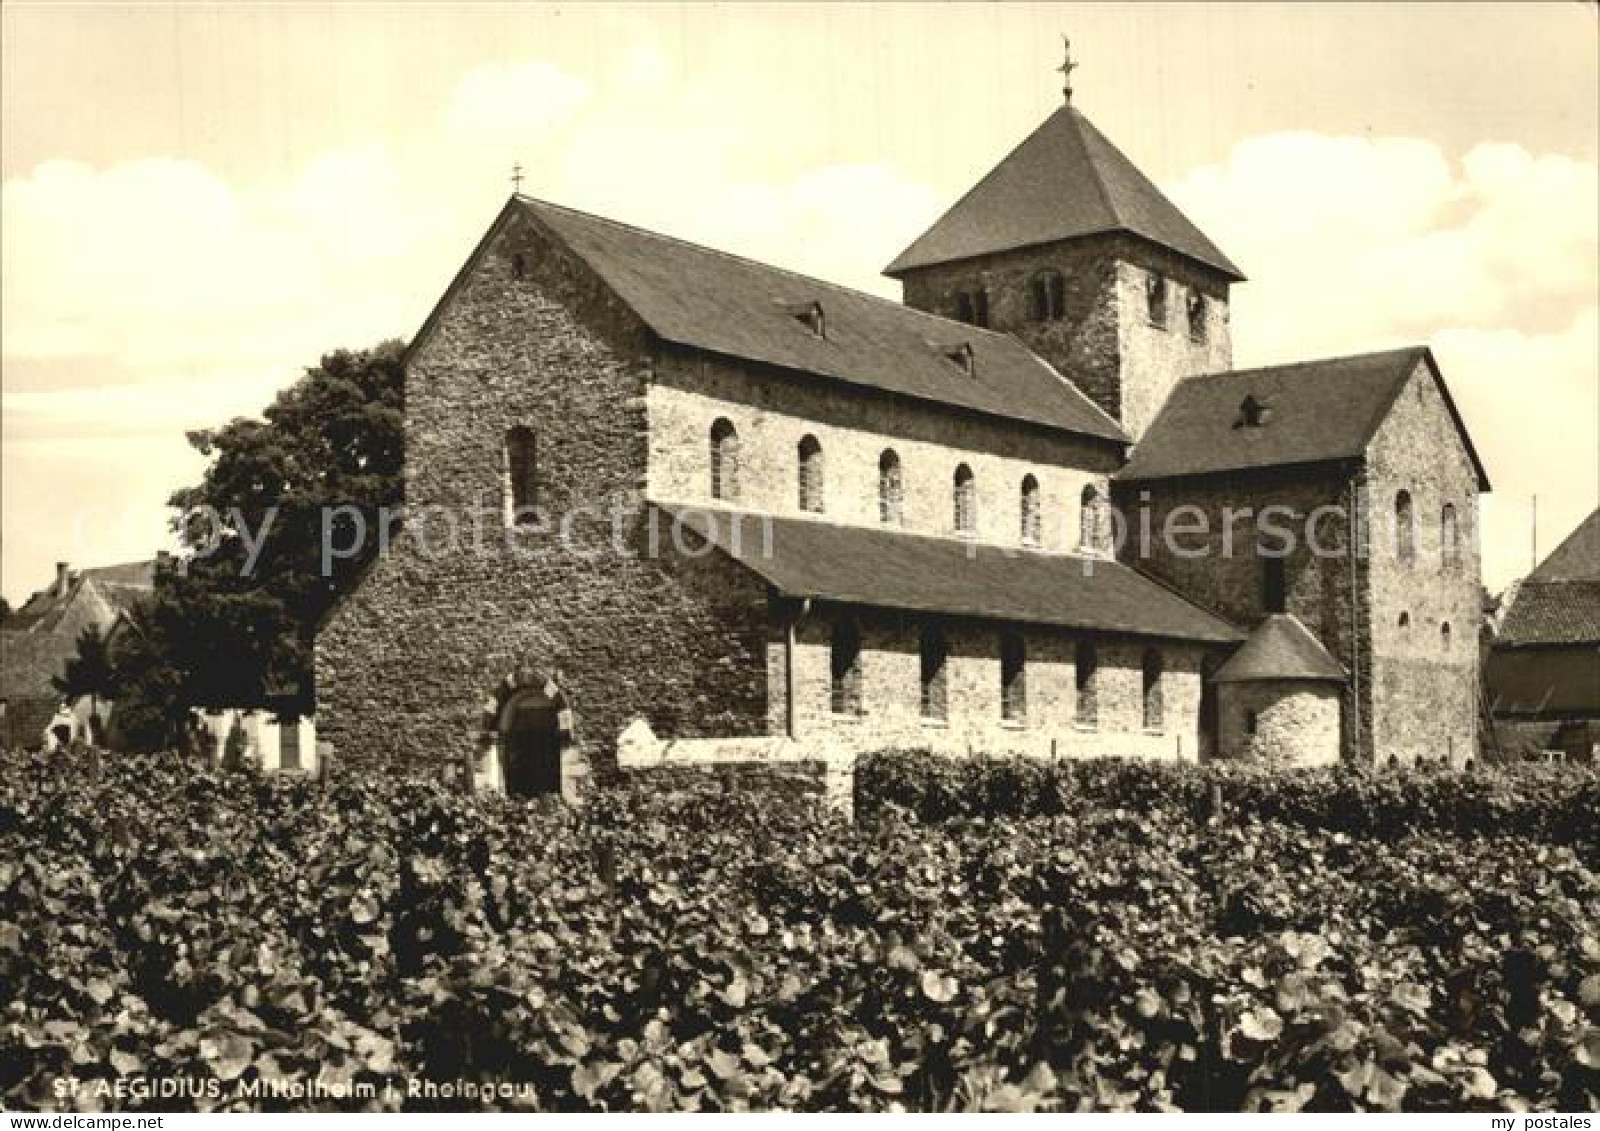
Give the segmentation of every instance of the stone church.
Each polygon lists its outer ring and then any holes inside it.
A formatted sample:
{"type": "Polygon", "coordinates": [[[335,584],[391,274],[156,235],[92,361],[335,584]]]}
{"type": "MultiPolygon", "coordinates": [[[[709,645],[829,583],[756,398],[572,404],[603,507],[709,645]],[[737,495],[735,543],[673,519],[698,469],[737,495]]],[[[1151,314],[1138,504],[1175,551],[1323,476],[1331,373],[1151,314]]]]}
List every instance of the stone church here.
{"type": "Polygon", "coordinates": [[[1477,747],[1478,494],[1489,484],[1437,365],[1425,346],[1243,371],[1231,369],[1229,293],[1244,275],[1068,100],[886,268],[905,294],[902,304],[518,194],[507,202],[411,344],[406,365],[406,528],[320,628],[315,654],[319,736],[350,763],[455,763],[486,788],[576,794],[584,775],[622,765],[835,759],[890,745],[954,754],[1270,759],[1283,762],[1465,760],[1477,747]],[[460,546],[464,515],[489,535],[460,546]]]}

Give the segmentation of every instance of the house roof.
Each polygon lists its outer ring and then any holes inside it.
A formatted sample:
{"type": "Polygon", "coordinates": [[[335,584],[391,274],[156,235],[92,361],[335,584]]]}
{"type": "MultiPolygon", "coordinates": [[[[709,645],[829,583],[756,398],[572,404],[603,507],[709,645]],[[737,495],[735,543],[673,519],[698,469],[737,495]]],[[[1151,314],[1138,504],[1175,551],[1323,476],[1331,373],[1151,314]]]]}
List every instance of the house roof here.
{"type": "Polygon", "coordinates": [[[1494,641],[1497,647],[1536,645],[1589,644],[1600,646],[1600,508],[1591,514],[1526,577],[1510,590],[1494,641]]]}
{"type": "Polygon", "coordinates": [[[1077,109],[1064,104],[1049,117],[884,270],[896,277],[921,267],[1094,234],[1123,231],[1133,233],[1241,281],[1245,276],[1168,198],[1077,109]]]}
{"type": "Polygon", "coordinates": [[[88,568],[71,575],[71,582],[63,594],[53,584],[34,593],[0,628],[0,696],[13,703],[28,698],[56,701],[60,698],[50,681],[61,673],[68,659],[76,654],[77,636],[86,627],[92,625],[105,632],[140,598],[152,592],[155,567],[154,560],[88,568]]]}
{"type": "Polygon", "coordinates": [[[1237,642],[1242,634],[1232,626],[1129,567],[1114,561],[1007,549],[963,540],[749,513],[663,507],[671,517],[754,571],[782,594],[886,608],[1077,628],[1092,631],[1214,643],[1237,642]]]}
{"type": "Polygon", "coordinates": [[[1516,591],[1502,620],[1494,643],[1507,646],[1564,644],[1593,644],[1600,648],[1600,578],[1544,581],[1529,577],[1516,591]]]}
{"type": "Polygon", "coordinates": [[[553,204],[518,196],[515,201],[573,252],[660,338],[668,342],[1059,430],[1126,443],[1121,427],[1051,366],[1013,338],[917,310],[875,296],[553,204]],[[799,316],[820,305],[826,332],[818,335],[799,316]],[[951,355],[969,346],[973,367],[970,375],[951,355]]]}
{"type": "Polygon", "coordinates": [[[1359,459],[1417,366],[1428,365],[1483,490],[1489,490],[1488,478],[1428,347],[1419,346],[1374,353],[1196,376],[1179,382],[1117,476],[1118,481],[1137,481],[1359,459]],[[1244,407],[1247,397],[1263,410],[1258,427],[1243,424],[1244,407]]]}
{"type": "Polygon", "coordinates": [[[1600,581],[1600,508],[1597,508],[1553,551],[1540,563],[1528,577],[1528,582],[1545,582],[1575,580],[1600,581]]]}
{"type": "Polygon", "coordinates": [[[32,594],[4,623],[7,632],[50,633],[58,630],[75,604],[82,603],[73,618],[75,624],[90,622],[109,625],[116,615],[129,609],[139,598],[153,592],[155,561],[147,560],[84,569],[73,574],[65,593],[59,593],[54,583],[32,594]]]}
{"type": "Polygon", "coordinates": [[[1347,673],[1302,622],[1290,614],[1274,614],[1266,617],[1251,633],[1245,643],[1212,677],[1214,683],[1289,680],[1344,682],[1347,673]]]}

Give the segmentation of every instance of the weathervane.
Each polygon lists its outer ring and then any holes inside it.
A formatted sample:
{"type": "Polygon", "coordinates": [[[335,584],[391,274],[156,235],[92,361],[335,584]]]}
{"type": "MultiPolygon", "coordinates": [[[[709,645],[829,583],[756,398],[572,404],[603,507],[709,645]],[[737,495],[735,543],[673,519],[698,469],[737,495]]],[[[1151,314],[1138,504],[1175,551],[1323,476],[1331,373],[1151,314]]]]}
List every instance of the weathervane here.
{"type": "Polygon", "coordinates": [[[520,194],[520,190],[523,177],[523,169],[520,162],[514,162],[511,174],[511,182],[513,185],[514,193],[520,194]]]}
{"type": "Polygon", "coordinates": [[[1067,104],[1071,103],[1073,90],[1071,79],[1071,72],[1077,68],[1078,64],[1072,60],[1070,42],[1070,38],[1063,34],[1064,61],[1056,70],[1063,75],[1063,89],[1064,99],[1067,104]]]}

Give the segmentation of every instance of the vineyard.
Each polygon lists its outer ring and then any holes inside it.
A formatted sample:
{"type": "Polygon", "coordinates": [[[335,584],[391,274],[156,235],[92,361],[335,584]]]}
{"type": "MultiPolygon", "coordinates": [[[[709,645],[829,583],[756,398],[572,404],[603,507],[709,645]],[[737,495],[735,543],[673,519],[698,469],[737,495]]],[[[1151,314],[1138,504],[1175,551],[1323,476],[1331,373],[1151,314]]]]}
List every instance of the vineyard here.
{"type": "Polygon", "coordinates": [[[855,824],[813,805],[761,796],[710,774],[625,780],[598,792],[584,809],[462,796],[431,780],[373,776],[320,782],[207,770],[166,757],[84,764],[6,753],[0,769],[0,1104],[9,1109],[494,1108],[648,1110],[794,1109],[1591,1110],[1600,1102],[1600,884],[1595,874],[1600,782],[1591,771],[1452,774],[1323,772],[1280,776],[1130,763],[945,762],[900,752],[867,759],[858,772],[855,824]]]}

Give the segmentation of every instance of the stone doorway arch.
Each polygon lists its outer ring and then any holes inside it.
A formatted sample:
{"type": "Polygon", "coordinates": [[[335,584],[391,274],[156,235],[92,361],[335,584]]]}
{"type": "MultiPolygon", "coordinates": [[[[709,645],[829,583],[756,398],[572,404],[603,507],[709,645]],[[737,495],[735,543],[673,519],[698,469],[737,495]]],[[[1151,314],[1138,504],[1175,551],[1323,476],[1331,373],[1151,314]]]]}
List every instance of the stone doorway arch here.
{"type": "Polygon", "coordinates": [[[556,682],[531,669],[521,668],[502,679],[482,708],[479,725],[478,757],[474,769],[474,787],[527,797],[559,794],[565,801],[577,802],[580,782],[588,773],[575,739],[573,710],[556,682]]]}

